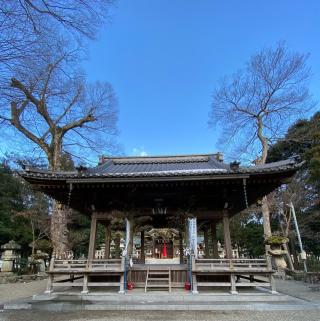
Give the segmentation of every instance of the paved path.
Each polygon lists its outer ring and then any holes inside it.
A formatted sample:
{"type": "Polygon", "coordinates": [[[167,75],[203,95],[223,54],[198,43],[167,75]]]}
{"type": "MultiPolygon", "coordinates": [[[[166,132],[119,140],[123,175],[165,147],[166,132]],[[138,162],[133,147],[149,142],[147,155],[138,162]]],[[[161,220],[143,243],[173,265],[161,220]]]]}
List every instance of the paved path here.
{"type": "MultiPolygon", "coordinates": [[[[26,298],[31,297],[35,294],[43,293],[45,291],[47,280],[41,280],[39,281],[34,281],[26,283],[16,283],[0,284],[0,305],[9,302],[26,298]]],[[[299,281],[277,280],[276,281],[278,291],[283,293],[309,301],[315,303],[320,304],[320,291],[311,291],[308,286],[308,285],[303,282],[299,281]]]]}
{"type": "MultiPolygon", "coordinates": [[[[301,311],[297,311],[276,311],[270,312],[248,311],[235,311],[223,312],[218,311],[212,312],[197,312],[193,311],[185,312],[163,311],[159,312],[145,311],[138,312],[134,311],[123,311],[119,312],[107,311],[83,311],[67,312],[29,311],[0,311],[0,321],[67,321],[107,321],[147,321],[151,320],[160,321],[176,321],[191,320],[198,321],[202,320],[213,321],[289,321],[320,321],[320,314],[319,310],[307,310],[301,311]]],[[[6,302],[26,298],[44,291],[46,284],[46,280],[24,283],[8,284],[0,285],[0,304],[6,302]]],[[[320,305],[320,292],[313,292],[302,282],[277,280],[278,290],[284,293],[307,300],[320,305]]]]}
{"type": "Polygon", "coordinates": [[[196,321],[205,321],[203,320],[212,321],[319,321],[319,311],[297,311],[265,312],[248,311],[232,312],[165,312],[167,311],[155,312],[148,311],[140,312],[127,312],[91,311],[85,311],[70,313],[53,312],[41,311],[16,311],[10,312],[0,313],[0,321],[74,321],[157,321],[187,321],[191,320],[196,321]]]}

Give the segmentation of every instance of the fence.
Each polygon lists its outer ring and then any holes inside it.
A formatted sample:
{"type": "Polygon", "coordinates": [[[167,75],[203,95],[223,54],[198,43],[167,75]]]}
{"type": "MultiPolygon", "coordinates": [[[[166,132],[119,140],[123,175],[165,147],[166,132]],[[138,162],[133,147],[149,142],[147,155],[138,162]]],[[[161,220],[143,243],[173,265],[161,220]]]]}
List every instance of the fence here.
{"type": "MultiPolygon", "coordinates": [[[[308,272],[320,272],[320,261],[319,257],[313,256],[308,256],[306,261],[307,267],[308,272]]],[[[304,269],[303,262],[300,261],[299,264],[299,270],[303,270],[304,269]]]]}

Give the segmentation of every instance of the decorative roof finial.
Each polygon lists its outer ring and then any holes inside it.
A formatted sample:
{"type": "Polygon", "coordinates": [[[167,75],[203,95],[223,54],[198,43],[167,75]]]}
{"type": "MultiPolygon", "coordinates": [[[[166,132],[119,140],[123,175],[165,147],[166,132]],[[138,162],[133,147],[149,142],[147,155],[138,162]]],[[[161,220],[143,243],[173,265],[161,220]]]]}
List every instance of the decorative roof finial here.
{"type": "Polygon", "coordinates": [[[230,169],[233,171],[238,171],[239,169],[240,162],[236,161],[234,161],[230,163],[230,169]]]}
{"type": "Polygon", "coordinates": [[[223,154],[221,152],[217,152],[215,156],[216,156],[216,158],[219,162],[223,162],[223,154]]]}

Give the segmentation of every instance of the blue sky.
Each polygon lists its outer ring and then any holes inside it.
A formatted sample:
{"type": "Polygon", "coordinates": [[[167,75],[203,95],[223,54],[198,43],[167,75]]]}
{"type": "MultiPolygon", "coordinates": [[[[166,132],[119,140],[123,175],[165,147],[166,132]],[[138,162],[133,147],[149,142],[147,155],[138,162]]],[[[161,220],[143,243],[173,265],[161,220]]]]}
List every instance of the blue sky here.
{"type": "Polygon", "coordinates": [[[90,45],[90,57],[85,66],[90,80],[107,80],[113,85],[119,101],[120,115],[119,127],[120,131],[119,141],[123,144],[124,152],[129,155],[138,154],[158,155],[162,154],[205,153],[217,151],[216,143],[220,131],[210,129],[207,124],[212,92],[220,78],[241,68],[248,58],[263,47],[273,45],[280,40],[285,40],[290,49],[310,54],[309,62],[314,74],[311,84],[311,89],[315,97],[319,98],[320,70],[319,54],[320,46],[319,36],[320,28],[320,1],[276,0],[261,1],[173,0],[119,0],[111,13],[111,20],[101,34],[99,39],[90,45]]]}
{"type": "Polygon", "coordinates": [[[84,66],[90,81],[109,81],[113,86],[119,102],[119,142],[123,147],[123,152],[128,155],[154,155],[216,152],[220,149],[217,145],[219,129],[208,128],[208,117],[211,101],[211,95],[220,78],[233,72],[242,67],[252,54],[265,47],[274,45],[277,41],[284,40],[290,49],[304,53],[310,53],[309,64],[313,72],[310,88],[316,99],[320,101],[320,62],[319,58],[320,46],[320,0],[270,0],[266,1],[244,0],[117,0],[110,14],[110,21],[101,32],[99,38],[89,44],[89,57],[84,66]]]}

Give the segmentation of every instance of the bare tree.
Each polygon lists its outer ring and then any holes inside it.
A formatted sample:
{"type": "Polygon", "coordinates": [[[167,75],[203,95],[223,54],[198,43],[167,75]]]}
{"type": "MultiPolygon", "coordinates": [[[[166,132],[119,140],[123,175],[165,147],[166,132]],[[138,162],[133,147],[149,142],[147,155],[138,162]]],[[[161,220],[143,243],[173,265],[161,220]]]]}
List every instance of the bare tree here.
{"type": "MultiPolygon", "coordinates": [[[[273,47],[264,49],[256,55],[252,56],[244,69],[229,77],[225,77],[213,94],[212,111],[210,117],[210,123],[220,123],[223,127],[223,133],[222,137],[225,146],[237,142],[241,142],[241,152],[255,154],[255,164],[260,165],[265,163],[267,158],[269,145],[284,133],[292,121],[300,117],[313,106],[308,87],[308,81],[311,75],[310,69],[306,65],[308,55],[292,52],[287,49],[282,42],[273,47]]],[[[264,233],[266,238],[271,235],[269,216],[270,216],[266,197],[262,201],[262,209],[264,220],[264,233]]]]}
{"type": "Polygon", "coordinates": [[[3,67],[8,67],[22,57],[32,54],[33,45],[41,43],[62,34],[65,38],[68,37],[69,41],[81,42],[85,38],[93,39],[96,35],[99,28],[106,20],[108,16],[109,9],[113,1],[111,0],[66,0],[62,1],[58,0],[7,0],[1,1],[0,8],[0,64],[3,67]]]}
{"type": "MultiPolygon", "coordinates": [[[[76,156],[80,154],[83,161],[85,154],[85,149],[98,151],[111,145],[111,138],[116,132],[115,125],[117,118],[116,103],[112,88],[108,83],[100,83],[90,84],[85,81],[85,76],[78,68],[80,60],[83,56],[85,39],[94,39],[99,29],[106,21],[112,0],[1,0],[0,9],[0,123],[2,127],[2,133],[20,134],[19,138],[24,137],[28,150],[38,151],[47,158],[49,168],[55,172],[61,169],[61,158],[64,151],[76,156]]],[[[66,251],[68,243],[67,212],[61,204],[54,203],[51,231],[53,246],[57,254],[66,251]]]]}
{"type": "MultiPolygon", "coordinates": [[[[63,46],[50,50],[46,47],[41,50],[36,58],[24,60],[23,66],[16,68],[8,87],[2,87],[2,108],[0,108],[0,119],[12,129],[19,131],[32,145],[40,148],[47,158],[50,170],[55,171],[61,170],[61,157],[65,151],[74,155],[81,151],[82,155],[86,149],[92,151],[93,149],[97,151],[110,146],[109,142],[116,133],[117,111],[116,100],[111,85],[107,83],[100,83],[90,84],[85,81],[85,77],[76,67],[77,52],[66,52],[63,46]]],[[[65,208],[60,204],[54,203],[51,234],[54,250],[58,253],[65,252],[68,246],[67,219],[65,208]]]]}

